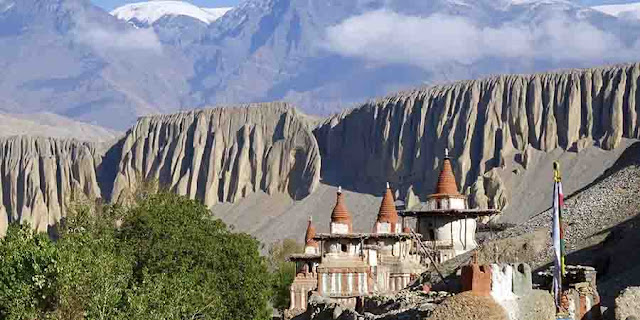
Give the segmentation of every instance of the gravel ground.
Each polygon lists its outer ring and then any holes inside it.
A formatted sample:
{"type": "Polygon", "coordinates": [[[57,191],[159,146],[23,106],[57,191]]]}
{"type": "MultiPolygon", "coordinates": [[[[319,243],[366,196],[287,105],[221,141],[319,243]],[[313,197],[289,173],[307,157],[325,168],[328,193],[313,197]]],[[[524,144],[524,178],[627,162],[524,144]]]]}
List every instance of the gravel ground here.
{"type": "MultiPolygon", "coordinates": [[[[640,245],[640,152],[629,152],[600,178],[588,186],[566,198],[563,216],[568,264],[579,264],[595,266],[598,272],[598,288],[604,306],[613,306],[615,297],[626,287],[640,285],[640,245]]],[[[515,253],[516,259],[530,263],[534,269],[543,267],[551,262],[553,252],[550,235],[552,214],[550,209],[524,223],[499,232],[484,232],[480,235],[481,245],[486,255],[499,245],[503,251],[511,250],[515,253]]],[[[551,185],[548,192],[552,192],[551,185]]]]}
{"type": "MultiPolygon", "coordinates": [[[[566,225],[565,234],[566,249],[569,254],[576,251],[599,244],[606,238],[612,228],[636,216],[640,211],[640,166],[633,165],[621,169],[589,187],[565,200],[565,209],[563,213],[563,221],[566,225]]],[[[542,230],[551,230],[552,213],[550,209],[541,214],[534,217],[525,223],[485,237],[484,242],[527,235],[542,230]]],[[[532,262],[533,266],[540,266],[549,262],[552,256],[551,238],[549,234],[546,241],[545,250],[541,250],[532,262]]]]}
{"type": "Polygon", "coordinates": [[[427,319],[432,320],[507,320],[508,318],[505,309],[498,304],[492,297],[477,296],[471,292],[465,292],[449,298],[442,303],[434,310],[432,315],[427,319]]]}

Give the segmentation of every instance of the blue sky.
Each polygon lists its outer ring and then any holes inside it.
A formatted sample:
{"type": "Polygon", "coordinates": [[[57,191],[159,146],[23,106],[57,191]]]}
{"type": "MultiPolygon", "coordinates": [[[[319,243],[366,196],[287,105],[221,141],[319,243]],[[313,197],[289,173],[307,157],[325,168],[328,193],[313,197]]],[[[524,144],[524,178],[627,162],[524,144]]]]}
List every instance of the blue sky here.
{"type": "MultiPolygon", "coordinates": [[[[185,0],[199,6],[204,7],[222,7],[235,6],[242,0],[185,0]]],[[[111,10],[117,7],[127,3],[140,2],[144,0],[91,0],[96,4],[107,10],[111,10]]],[[[625,3],[640,2],[640,0],[578,0],[576,1],[587,5],[608,4],[621,3],[625,3]]]]}
{"type": "MultiPolygon", "coordinates": [[[[241,0],[185,0],[201,7],[223,7],[234,6],[238,4],[241,0]]],[[[144,2],[144,0],[90,0],[99,6],[107,10],[111,10],[117,7],[127,3],[144,2]]]]}

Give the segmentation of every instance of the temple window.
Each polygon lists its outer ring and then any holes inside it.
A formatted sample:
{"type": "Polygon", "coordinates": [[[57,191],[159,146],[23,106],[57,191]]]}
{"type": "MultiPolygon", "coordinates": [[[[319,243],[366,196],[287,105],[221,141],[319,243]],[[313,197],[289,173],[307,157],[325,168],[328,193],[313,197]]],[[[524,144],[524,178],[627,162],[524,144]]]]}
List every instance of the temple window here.
{"type": "Polygon", "coordinates": [[[345,253],[347,252],[348,248],[346,244],[341,244],[341,251],[345,253]]]}

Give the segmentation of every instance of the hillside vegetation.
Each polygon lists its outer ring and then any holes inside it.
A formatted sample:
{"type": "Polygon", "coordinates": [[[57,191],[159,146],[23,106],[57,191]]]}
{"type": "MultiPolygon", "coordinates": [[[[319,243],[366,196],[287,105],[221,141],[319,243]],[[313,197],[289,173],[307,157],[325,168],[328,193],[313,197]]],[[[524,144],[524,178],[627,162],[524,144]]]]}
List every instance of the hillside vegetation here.
{"type": "Polygon", "coordinates": [[[135,201],[127,206],[107,206],[79,203],[72,205],[68,216],[57,230],[50,230],[50,235],[34,232],[29,225],[10,224],[5,238],[0,241],[0,319],[263,319],[268,319],[270,315],[268,303],[271,291],[271,277],[266,259],[259,254],[259,242],[247,234],[231,232],[222,221],[212,219],[206,207],[186,198],[168,193],[138,195],[135,201]]]}

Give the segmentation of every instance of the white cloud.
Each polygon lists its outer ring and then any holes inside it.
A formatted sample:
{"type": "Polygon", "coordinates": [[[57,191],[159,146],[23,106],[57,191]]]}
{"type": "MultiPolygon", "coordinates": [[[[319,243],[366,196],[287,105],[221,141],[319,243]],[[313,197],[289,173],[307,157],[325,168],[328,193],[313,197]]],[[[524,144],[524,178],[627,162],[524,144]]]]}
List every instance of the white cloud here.
{"type": "Polygon", "coordinates": [[[129,25],[125,27],[113,24],[99,24],[92,21],[91,17],[86,16],[83,12],[78,12],[73,18],[75,23],[74,34],[76,40],[90,46],[102,54],[108,54],[117,51],[123,52],[138,51],[144,53],[148,53],[157,54],[162,52],[162,45],[157,35],[152,29],[138,29],[129,25]]]}
{"type": "Polygon", "coordinates": [[[154,53],[161,53],[162,46],[155,32],[151,29],[129,29],[121,31],[110,30],[94,25],[86,25],[77,32],[77,39],[82,42],[92,47],[101,51],[132,51],[130,50],[146,51],[154,53]]]}
{"type": "Polygon", "coordinates": [[[327,29],[325,46],[330,50],[343,55],[363,58],[373,61],[392,63],[407,63],[427,69],[433,68],[443,63],[454,62],[465,64],[471,64],[485,58],[525,58],[548,59],[554,61],[624,60],[634,56],[634,48],[627,47],[614,35],[604,32],[585,22],[573,21],[562,15],[551,16],[541,24],[535,26],[506,24],[498,28],[481,27],[462,17],[437,14],[425,18],[403,15],[387,10],[378,10],[348,19],[337,25],[327,29]]]}

